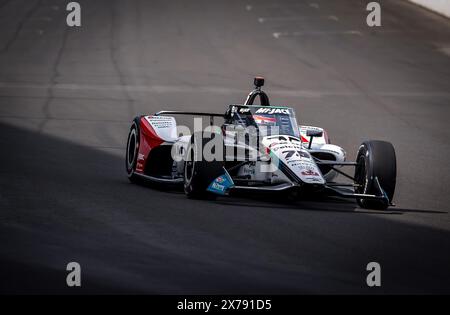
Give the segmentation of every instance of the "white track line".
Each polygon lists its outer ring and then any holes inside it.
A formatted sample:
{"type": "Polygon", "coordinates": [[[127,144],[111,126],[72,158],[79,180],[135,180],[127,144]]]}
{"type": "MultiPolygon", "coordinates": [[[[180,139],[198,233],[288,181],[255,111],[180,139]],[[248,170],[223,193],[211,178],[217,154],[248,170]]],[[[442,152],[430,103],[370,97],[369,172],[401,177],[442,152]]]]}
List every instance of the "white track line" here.
{"type": "Polygon", "coordinates": [[[328,15],[330,16],[310,16],[290,17],[260,17],[258,18],[258,22],[262,23],[271,22],[281,22],[298,21],[302,21],[314,19],[327,19],[335,21],[340,21],[337,17],[333,15],[328,15]]]}
{"type": "MultiPolygon", "coordinates": [[[[71,91],[91,91],[104,92],[125,91],[136,92],[159,93],[200,93],[225,94],[245,94],[249,91],[245,89],[228,88],[215,86],[183,86],[169,85],[165,86],[161,85],[146,86],[140,85],[104,85],[64,84],[35,84],[15,82],[0,82],[0,97],[3,89],[27,89],[71,91]]],[[[287,89],[270,89],[270,94],[280,95],[288,97],[300,97],[313,98],[333,96],[366,96],[362,93],[357,91],[347,90],[336,91],[324,90],[315,90],[305,89],[301,90],[287,89]]],[[[390,97],[441,97],[450,98],[450,93],[445,92],[399,91],[392,92],[380,91],[375,91],[368,94],[390,97]]]]}
{"type": "Polygon", "coordinates": [[[277,39],[281,37],[294,36],[292,37],[307,36],[324,36],[345,35],[355,35],[362,36],[362,32],[355,30],[347,30],[345,31],[314,31],[292,32],[276,32],[272,33],[273,37],[277,39]]]}

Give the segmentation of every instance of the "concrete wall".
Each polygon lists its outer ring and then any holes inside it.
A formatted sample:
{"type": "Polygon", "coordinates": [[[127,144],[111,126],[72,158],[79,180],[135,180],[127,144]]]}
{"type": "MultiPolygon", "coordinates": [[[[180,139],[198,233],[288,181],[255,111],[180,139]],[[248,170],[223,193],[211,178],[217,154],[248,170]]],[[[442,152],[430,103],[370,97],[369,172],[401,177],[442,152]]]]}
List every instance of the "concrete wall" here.
{"type": "Polygon", "coordinates": [[[426,8],[436,12],[440,14],[450,18],[450,0],[408,0],[426,8]]]}

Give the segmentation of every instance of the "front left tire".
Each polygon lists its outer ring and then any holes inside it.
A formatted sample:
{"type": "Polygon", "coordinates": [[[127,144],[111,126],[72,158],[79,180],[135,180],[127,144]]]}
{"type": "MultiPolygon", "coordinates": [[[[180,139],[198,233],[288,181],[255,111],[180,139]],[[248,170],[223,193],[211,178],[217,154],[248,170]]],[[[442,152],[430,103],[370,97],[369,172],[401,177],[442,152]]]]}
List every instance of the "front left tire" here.
{"type": "Polygon", "coordinates": [[[220,146],[223,154],[223,138],[221,134],[215,133],[200,133],[202,132],[192,135],[190,144],[188,148],[186,158],[184,170],[184,191],[188,198],[199,199],[214,199],[215,195],[206,190],[213,180],[223,174],[224,160],[224,154],[210,161],[205,160],[204,152],[205,146],[211,141],[219,141],[217,142],[220,146]]]}

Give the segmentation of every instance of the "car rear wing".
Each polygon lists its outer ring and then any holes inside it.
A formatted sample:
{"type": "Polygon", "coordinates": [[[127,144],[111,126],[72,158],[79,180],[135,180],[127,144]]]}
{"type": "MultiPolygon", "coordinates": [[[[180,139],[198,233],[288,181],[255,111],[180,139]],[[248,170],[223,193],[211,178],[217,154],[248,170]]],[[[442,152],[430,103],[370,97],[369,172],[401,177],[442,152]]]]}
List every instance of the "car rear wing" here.
{"type": "Polygon", "coordinates": [[[176,115],[181,115],[200,116],[209,116],[210,118],[210,125],[212,126],[214,123],[214,117],[218,117],[225,118],[225,116],[224,114],[214,113],[198,112],[178,111],[160,111],[156,113],[155,112],[155,116],[159,116],[176,115]]]}

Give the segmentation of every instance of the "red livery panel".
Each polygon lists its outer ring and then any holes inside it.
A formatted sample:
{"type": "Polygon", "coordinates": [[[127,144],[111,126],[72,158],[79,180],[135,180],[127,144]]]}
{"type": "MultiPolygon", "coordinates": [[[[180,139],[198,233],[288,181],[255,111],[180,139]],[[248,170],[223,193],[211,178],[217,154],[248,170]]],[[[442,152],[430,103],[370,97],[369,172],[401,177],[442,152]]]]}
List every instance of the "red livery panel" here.
{"type": "Polygon", "coordinates": [[[140,119],[140,144],[137,161],[136,168],[136,173],[144,173],[145,168],[148,156],[150,152],[153,148],[157,147],[165,141],[159,137],[153,128],[147,120],[142,116],[140,119]]]}

